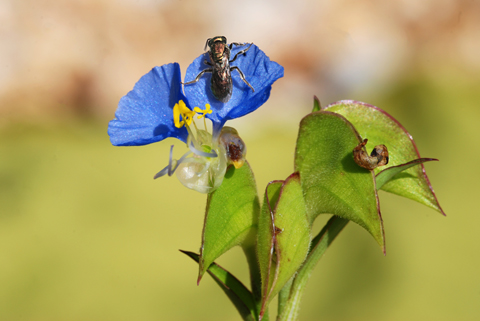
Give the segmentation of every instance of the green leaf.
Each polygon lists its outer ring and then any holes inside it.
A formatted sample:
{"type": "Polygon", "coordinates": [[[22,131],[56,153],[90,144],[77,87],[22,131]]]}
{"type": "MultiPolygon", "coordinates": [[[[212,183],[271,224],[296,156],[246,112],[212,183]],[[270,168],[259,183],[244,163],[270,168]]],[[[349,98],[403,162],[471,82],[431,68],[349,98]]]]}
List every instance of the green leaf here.
{"type": "MultiPolygon", "coordinates": [[[[255,301],[252,294],[240,281],[227,271],[215,263],[213,263],[209,266],[207,271],[226,294],[237,309],[244,320],[256,320],[257,313],[256,308],[255,301]]],[[[198,263],[200,258],[198,254],[191,252],[179,250],[194,260],[198,263]]]]}
{"type": "Polygon", "coordinates": [[[393,178],[399,173],[406,170],[407,169],[416,165],[418,165],[428,161],[438,161],[438,159],[428,158],[420,158],[422,159],[417,159],[407,163],[401,165],[393,166],[387,168],[379,172],[376,176],[376,180],[377,190],[380,189],[393,178]]]}
{"type": "MultiPolygon", "coordinates": [[[[386,112],[374,106],[361,102],[345,100],[331,104],[323,108],[322,110],[334,112],[342,115],[350,121],[363,138],[368,138],[368,145],[367,150],[372,150],[375,145],[383,144],[386,145],[389,151],[389,163],[387,167],[397,166],[411,161],[421,157],[414,142],[412,137],[400,123],[386,112]]],[[[382,187],[382,190],[406,197],[421,203],[434,209],[445,215],[436,198],[435,194],[427,176],[423,165],[410,167],[402,173],[396,176],[382,187]]],[[[374,169],[377,174],[385,167],[374,169]]]]}
{"type": "Polygon", "coordinates": [[[308,215],[311,222],[320,214],[325,213],[333,214],[357,223],[368,231],[385,251],[383,225],[379,208],[374,173],[359,166],[353,160],[353,149],[362,141],[352,124],[341,115],[325,111],[311,113],[301,120],[295,156],[295,168],[300,174],[308,215]]]}
{"type": "Polygon", "coordinates": [[[266,199],[259,221],[258,252],[263,287],[261,317],[268,304],[283,287],[293,276],[306,258],[311,238],[310,233],[311,226],[306,214],[306,209],[299,174],[295,172],[282,183],[276,182],[267,186],[266,199]]]}
{"type": "Polygon", "coordinates": [[[198,283],[200,281],[208,266],[224,253],[236,245],[242,245],[254,242],[256,235],[257,224],[260,208],[254,176],[247,161],[241,168],[235,169],[232,165],[228,168],[222,185],[215,191],[208,195],[206,213],[202,238],[202,244],[200,256],[198,283]]]}

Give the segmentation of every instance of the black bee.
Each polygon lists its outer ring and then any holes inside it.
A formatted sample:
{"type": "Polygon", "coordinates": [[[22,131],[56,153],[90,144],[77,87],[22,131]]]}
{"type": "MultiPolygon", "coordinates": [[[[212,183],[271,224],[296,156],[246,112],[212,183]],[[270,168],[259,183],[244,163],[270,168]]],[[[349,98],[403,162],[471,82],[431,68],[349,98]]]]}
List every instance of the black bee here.
{"type": "Polygon", "coordinates": [[[231,75],[231,71],[236,70],[238,71],[241,78],[252,90],[254,93],[254,89],[246,79],[242,71],[237,66],[230,67],[230,63],[234,62],[240,54],[244,54],[249,50],[252,44],[245,49],[237,53],[232,60],[229,60],[231,51],[233,45],[238,46],[243,46],[247,44],[233,43],[227,46],[227,39],[223,36],[216,37],[207,39],[205,48],[210,47],[208,52],[211,62],[205,60],[204,63],[212,67],[208,68],[200,72],[194,80],[183,84],[186,85],[196,83],[204,73],[208,72],[212,73],[211,81],[211,85],[210,87],[215,98],[224,103],[228,102],[231,97],[233,87],[231,75]]]}

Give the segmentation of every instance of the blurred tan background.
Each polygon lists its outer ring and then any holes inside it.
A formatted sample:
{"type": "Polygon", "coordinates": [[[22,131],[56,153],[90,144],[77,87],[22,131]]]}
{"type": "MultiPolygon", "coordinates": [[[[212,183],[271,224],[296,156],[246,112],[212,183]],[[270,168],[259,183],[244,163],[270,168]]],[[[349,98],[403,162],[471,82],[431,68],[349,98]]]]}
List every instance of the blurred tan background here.
{"type": "MultiPolygon", "coordinates": [[[[184,73],[190,62],[202,53],[206,38],[224,34],[229,41],[253,42],[285,68],[285,77],[274,84],[270,100],[256,112],[229,124],[238,128],[248,147],[248,158],[254,170],[260,194],[270,180],[286,178],[292,171],[295,140],[300,119],[311,110],[315,93],[324,105],[342,99],[355,99],[376,105],[396,117],[413,135],[422,156],[441,159],[425,166],[447,218],[421,204],[385,193],[380,193],[387,243],[386,258],[368,234],[350,223],[317,267],[303,300],[300,320],[480,320],[480,249],[478,197],[480,145],[480,3],[474,0],[308,1],[233,1],[75,0],[65,1],[1,0],[0,5],[0,320],[241,320],[234,308],[208,276],[196,287],[196,265],[177,249],[199,251],[205,196],[184,188],[175,178],[151,179],[166,164],[173,139],[143,147],[112,147],[105,131],[119,101],[152,66],[178,61],[184,73]]],[[[218,261],[247,283],[246,265],[240,249],[234,249],[218,261]]]]}

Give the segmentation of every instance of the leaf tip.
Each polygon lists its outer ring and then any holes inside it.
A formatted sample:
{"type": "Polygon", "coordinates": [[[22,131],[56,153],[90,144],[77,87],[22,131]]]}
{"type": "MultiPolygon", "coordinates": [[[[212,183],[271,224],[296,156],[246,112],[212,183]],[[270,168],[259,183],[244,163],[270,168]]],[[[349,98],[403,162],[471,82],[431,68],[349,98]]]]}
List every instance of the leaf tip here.
{"type": "Polygon", "coordinates": [[[180,252],[188,256],[198,263],[198,255],[192,252],[179,249],[180,252]]]}
{"type": "Polygon", "coordinates": [[[435,193],[433,191],[433,187],[431,190],[434,196],[436,203],[436,209],[439,213],[445,217],[446,217],[446,214],[443,209],[440,205],[435,193]]]}
{"type": "Polygon", "coordinates": [[[178,250],[181,252],[185,254],[191,258],[198,263],[199,263],[200,268],[199,270],[199,274],[197,280],[197,284],[198,286],[200,282],[205,272],[205,271],[203,268],[203,261],[198,254],[196,254],[192,252],[182,250],[178,250]]]}
{"type": "Polygon", "coordinates": [[[197,279],[197,286],[199,285],[203,277],[205,271],[202,270],[204,269],[200,269],[199,272],[197,279]]]}
{"type": "Polygon", "coordinates": [[[314,106],[312,110],[312,112],[320,111],[321,109],[321,104],[319,99],[315,94],[314,97],[314,106]]]}

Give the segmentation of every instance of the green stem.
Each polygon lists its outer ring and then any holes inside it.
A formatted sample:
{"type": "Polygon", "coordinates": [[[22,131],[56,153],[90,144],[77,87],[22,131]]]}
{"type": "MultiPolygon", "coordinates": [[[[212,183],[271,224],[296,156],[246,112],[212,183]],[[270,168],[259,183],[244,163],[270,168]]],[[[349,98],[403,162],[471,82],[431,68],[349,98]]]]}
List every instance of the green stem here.
{"type": "MultiPolygon", "coordinates": [[[[262,300],[261,291],[261,276],[259,268],[258,261],[256,255],[256,250],[255,245],[256,244],[252,243],[247,245],[245,243],[242,247],[248,262],[250,273],[250,277],[252,293],[254,297],[256,304],[257,309],[256,312],[256,320],[258,320],[259,313],[261,308],[261,298],[262,300]]],[[[269,321],[268,309],[263,316],[262,321],[269,321]]]]}
{"type": "Polygon", "coordinates": [[[312,240],[310,252],[304,264],[299,271],[292,284],[289,297],[283,308],[283,310],[276,320],[281,321],[292,321],[297,320],[299,311],[301,297],[302,297],[307,282],[314,268],[329,246],[340,232],[346,225],[350,221],[336,216],[333,216],[327,223],[317,236],[312,240]]]}
{"type": "Polygon", "coordinates": [[[278,315],[281,315],[283,311],[284,310],[290,294],[291,287],[295,278],[295,276],[289,280],[279,292],[278,297],[278,315]]]}

